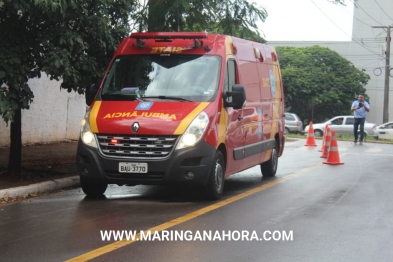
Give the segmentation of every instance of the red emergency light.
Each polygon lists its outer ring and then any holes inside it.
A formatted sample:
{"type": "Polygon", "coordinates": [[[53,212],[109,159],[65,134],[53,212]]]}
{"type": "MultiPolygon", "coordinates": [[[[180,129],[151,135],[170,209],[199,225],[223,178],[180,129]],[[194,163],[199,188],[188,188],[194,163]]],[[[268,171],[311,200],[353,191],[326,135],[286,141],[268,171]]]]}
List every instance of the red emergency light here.
{"type": "MultiPolygon", "coordinates": [[[[172,42],[172,40],[177,39],[188,39],[193,40],[193,43],[192,48],[198,48],[202,46],[203,46],[203,41],[199,39],[207,38],[209,33],[205,32],[137,32],[131,34],[130,38],[132,38],[136,39],[136,45],[140,48],[144,48],[146,44],[147,43],[141,40],[155,39],[155,42],[172,42]]],[[[206,51],[210,51],[210,47],[209,49],[208,45],[206,51]]]]}
{"type": "Polygon", "coordinates": [[[130,38],[141,39],[153,39],[160,40],[179,39],[200,39],[209,37],[207,32],[137,32],[131,34],[130,38]]]}
{"type": "Polygon", "coordinates": [[[116,139],[111,139],[111,144],[117,144],[118,142],[118,140],[116,139]]]}

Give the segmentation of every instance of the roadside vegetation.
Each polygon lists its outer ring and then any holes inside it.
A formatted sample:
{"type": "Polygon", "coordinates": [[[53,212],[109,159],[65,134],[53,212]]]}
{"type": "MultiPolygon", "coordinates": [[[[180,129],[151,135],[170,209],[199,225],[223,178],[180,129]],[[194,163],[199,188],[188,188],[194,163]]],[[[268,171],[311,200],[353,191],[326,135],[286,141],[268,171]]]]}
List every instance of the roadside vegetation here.
{"type": "MultiPolygon", "coordinates": [[[[376,143],[389,144],[393,144],[393,140],[391,139],[377,139],[370,137],[372,138],[366,138],[365,142],[370,143],[376,143]]],[[[286,139],[303,139],[307,138],[307,134],[303,135],[304,134],[297,134],[291,133],[286,135],[286,139]]],[[[346,136],[338,136],[336,137],[338,141],[350,141],[350,142],[354,141],[354,136],[348,135],[344,135],[346,136]]],[[[315,139],[323,140],[322,139],[323,137],[315,137],[315,139]]]]}
{"type": "Polygon", "coordinates": [[[336,52],[328,48],[316,45],[309,47],[276,47],[279,56],[284,88],[286,112],[296,113],[305,123],[311,122],[316,123],[323,122],[331,117],[341,115],[347,115],[351,113],[350,109],[352,102],[356,99],[356,95],[364,92],[366,101],[370,101],[365,88],[370,76],[354,66],[352,62],[343,57],[336,52]]]}

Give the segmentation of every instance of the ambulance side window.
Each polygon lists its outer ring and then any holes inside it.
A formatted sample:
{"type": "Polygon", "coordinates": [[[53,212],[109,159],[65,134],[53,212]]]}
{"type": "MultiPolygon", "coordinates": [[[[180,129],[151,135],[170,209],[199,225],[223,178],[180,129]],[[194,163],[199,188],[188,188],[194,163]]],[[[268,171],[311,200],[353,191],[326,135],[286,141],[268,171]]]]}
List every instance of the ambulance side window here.
{"type": "MultiPolygon", "coordinates": [[[[232,91],[232,88],[235,83],[236,85],[236,65],[234,60],[228,60],[227,65],[226,73],[225,77],[224,90],[229,92],[232,91]]],[[[229,97],[225,100],[227,100],[227,102],[232,102],[232,97],[229,97]]]]}

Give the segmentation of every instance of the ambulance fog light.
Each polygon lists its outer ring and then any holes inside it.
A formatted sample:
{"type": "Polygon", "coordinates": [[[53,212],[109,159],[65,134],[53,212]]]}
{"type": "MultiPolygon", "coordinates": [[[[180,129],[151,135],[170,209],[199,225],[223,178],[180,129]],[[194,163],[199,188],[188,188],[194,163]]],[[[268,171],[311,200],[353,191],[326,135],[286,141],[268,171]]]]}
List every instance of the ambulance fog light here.
{"type": "Polygon", "coordinates": [[[190,171],[191,172],[187,172],[186,174],[186,178],[189,179],[193,179],[194,177],[194,173],[190,171]]]}
{"type": "Polygon", "coordinates": [[[182,141],[186,147],[195,145],[195,144],[197,140],[195,135],[193,134],[187,134],[183,137],[182,141]]]}
{"type": "Polygon", "coordinates": [[[82,135],[82,139],[85,144],[91,144],[93,141],[94,140],[94,136],[92,132],[88,131],[89,132],[84,132],[82,135]]]}

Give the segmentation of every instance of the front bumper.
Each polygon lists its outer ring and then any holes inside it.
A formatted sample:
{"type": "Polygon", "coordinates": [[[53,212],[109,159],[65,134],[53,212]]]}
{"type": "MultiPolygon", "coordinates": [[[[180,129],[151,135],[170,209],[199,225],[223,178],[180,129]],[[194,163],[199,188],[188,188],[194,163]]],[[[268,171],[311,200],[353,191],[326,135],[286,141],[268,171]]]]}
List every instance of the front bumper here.
{"type": "Polygon", "coordinates": [[[109,184],[130,185],[136,185],[140,184],[151,185],[167,185],[183,183],[197,185],[206,185],[211,171],[214,158],[216,151],[214,147],[202,140],[197,143],[194,147],[178,150],[174,150],[168,157],[160,159],[138,158],[130,158],[108,157],[103,155],[98,149],[87,146],[79,139],[77,151],[77,167],[79,175],[85,179],[109,184]],[[148,167],[148,173],[119,173],[119,162],[130,162],[147,163],[148,167]],[[189,178],[187,175],[188,172],[194,172],[193,178],[189,178]]]}

